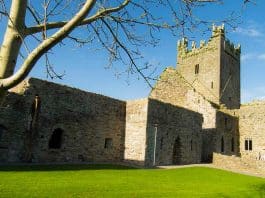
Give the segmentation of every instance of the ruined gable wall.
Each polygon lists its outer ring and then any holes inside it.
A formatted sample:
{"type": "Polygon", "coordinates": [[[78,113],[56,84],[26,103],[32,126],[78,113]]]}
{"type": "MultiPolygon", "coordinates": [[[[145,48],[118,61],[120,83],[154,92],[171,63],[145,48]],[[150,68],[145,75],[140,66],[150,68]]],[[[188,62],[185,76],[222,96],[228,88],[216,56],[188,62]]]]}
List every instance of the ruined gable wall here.
{"type": "Polygon", "coordinates": [[[161,101],[165,103],[169,103],[173,105],[182,107],[202,114],[203,116],[203,128],[211,129],[216,127],[215,116],[216,118],[216,109],[212,106],[210,102],[207,101],[205,97],[195,90],[192,87],[187,81],[185,81],[176,69],[169,67],[162,73],[154,88],[150,94],[150,98],[155,99],[161,101]]]}
{"type": "MultiPolygon", "coordinates": [[[[125,121],[125,102],[114,99],[93,93],[89,93],[76,89],[36,79],[28,79],[22,101],[24,101],[27,110],[22,113],[18,119],[23,120],[18,126],[25,126],[24,131],[27,127],[27,123],[31,118],[30,114],[33,100],[36,94],[40,95],[41,106],[38,118],[36,122],[36,129],[32,136],[34,143],[32,147],[33,161],[38,162],[72,162],[76,161],[99,162],[119,162],[123,159],[124,145],[125,121]],[[53,130],[60,127],[63,131],[62,140],[62,144],[60,149],[49,149],[49,143],[53,130]],[[111,139],[108,145],[109,148],[105,148],[105,138],[111,139]]],[[[16,144],[20,144],[24,141],[23,138],[16,144]]],[[[18,89],[14,91],[20,92],[18,89]]]]}

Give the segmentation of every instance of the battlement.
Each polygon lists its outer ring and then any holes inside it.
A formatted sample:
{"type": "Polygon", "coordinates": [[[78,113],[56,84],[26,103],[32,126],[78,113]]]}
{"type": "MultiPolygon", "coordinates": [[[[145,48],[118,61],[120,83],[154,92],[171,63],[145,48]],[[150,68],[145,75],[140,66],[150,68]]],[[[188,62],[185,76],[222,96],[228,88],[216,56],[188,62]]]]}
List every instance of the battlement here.
{"type": "Polygon", "coordinates": [[[224,50],[229,54],[235,58],[240,60],[241,46],[239,45],[235,46],[234,44],[227,39],[225,39],[225,29],[224,24],[221,26],[212,25],[212,35],[208,41],[202,40],[200,42],[198,46],[195,41],[191,41],[191,48],[189,48],[189,43],[187,38],[182,38],[182,39],[178,41],[177,45],[178,53],[178,57],[184,59],[188,57],[194,56],[198,54],[203,53],[207,51],[213,51],[217,49],[218,47],[219,42],[216,42],[216,38],[221,37],[219,36],[223,37],[224,41],[224,50]]]}

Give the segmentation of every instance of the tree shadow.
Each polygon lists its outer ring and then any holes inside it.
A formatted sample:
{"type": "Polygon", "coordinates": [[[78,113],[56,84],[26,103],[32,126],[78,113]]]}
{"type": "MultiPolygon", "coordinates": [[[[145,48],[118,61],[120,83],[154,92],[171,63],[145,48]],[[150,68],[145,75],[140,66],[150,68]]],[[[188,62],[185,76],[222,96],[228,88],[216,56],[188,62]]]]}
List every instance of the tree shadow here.
{"type": "Polygon", "coordinates": [[[265,198],[265,182],[262,184],[256,185],[255,188],[258,193],[259,193],[259,197],[261,198],[265,198]]]}
{"type": "Polygon", "coordinates": [[[28,171],[69,171],[88,170],[125,170],[136,169],[135,167],[131,167],[122,165],[106,164],[46,164],[23,164],[21,165],[0,165],[0,172],[11,171],[9,172],[16,171],[20,172],[19,171],[23,172],[28,171]]]}

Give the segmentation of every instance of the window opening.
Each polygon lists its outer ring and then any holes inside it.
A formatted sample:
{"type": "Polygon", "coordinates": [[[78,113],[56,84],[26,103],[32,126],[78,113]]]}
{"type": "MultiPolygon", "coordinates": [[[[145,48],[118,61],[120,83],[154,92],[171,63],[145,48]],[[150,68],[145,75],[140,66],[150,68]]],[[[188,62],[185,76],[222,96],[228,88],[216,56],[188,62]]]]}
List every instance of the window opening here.
{"type": "Polygon", "coordinates": [[[58,128],[54,130],[49,141],[49,148],[52,149],[60,149],[61,147],[62,142],[62,138],[63,130],[60,128],[58,128]]]}
{"type": "Polygon", "coordinates": [[[196,64],[195,67],[195,74],[198,74],[199,72],[199,64],[196,64]]]}
{"type": "Polygon", "coordinates": [[[104,148],[107,149],[112,148],[112,138],[105,138],[104,148]]]}

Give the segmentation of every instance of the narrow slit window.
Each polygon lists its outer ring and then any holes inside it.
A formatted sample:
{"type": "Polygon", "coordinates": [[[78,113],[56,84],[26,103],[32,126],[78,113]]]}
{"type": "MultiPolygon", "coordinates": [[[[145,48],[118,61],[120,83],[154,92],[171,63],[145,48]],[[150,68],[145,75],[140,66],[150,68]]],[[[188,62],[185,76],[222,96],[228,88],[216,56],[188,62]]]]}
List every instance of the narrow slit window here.
{"type": "Polygon", "coordinates": [[[245,150],[248,150],[248,140],[245,140],[245,150]]]}
{"type": "Polygon", "coordinates": [[[213,81],[211,83],[211,89],[213,89],[214,88],[213,81]]]}
{"type": "Polygon", "coordinates": [[[232,138],[231,141],[231,152],[234,152],[234,138],[232,138]]]}
{"type": "Polygon", "coordinates": [[[160,150],[162,150],[163,146],[163,140],[164,142],[163,136],[160,141],[160,150]]]}
{"type": "Polygon", "coordinates": [[[222,136],[221,141],[221,152],[224,152],[224,138],[222,136]]]}
{"type": "Polygon", "coordinates": [[[249,150],[252,151],[252,140],[249,140],[249,150]]]}
{"type": "Polygon", "coordinates": [[[195,74],[199,74],[199,64],[196,64],[195,67],[195,74]]]}

